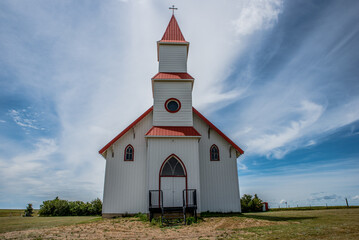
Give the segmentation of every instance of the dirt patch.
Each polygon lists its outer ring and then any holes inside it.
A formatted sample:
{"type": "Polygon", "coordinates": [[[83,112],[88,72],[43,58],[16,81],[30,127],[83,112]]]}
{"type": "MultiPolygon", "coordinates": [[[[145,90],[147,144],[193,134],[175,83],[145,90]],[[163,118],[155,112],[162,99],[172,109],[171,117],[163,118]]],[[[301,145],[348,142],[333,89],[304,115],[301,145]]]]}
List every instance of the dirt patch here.
{"type": "Polygon", "coordinates": [[[37,229],[11,232],[0,234],[0,239],[215,239],[219,237],[226,237],[233,233],[241,232],[240,229],[251,227],[264,226],[282,223],[263,220],[251,219],[239,217],[219,217],[217,218],[206,218],[202,222],[188,226],[177,226],[161,228],[157,226],[151,226],[150,223],[138,221],[138,219],[134,218],[105,219],[101,221],[90,223],[42,229],[37,229]]]}

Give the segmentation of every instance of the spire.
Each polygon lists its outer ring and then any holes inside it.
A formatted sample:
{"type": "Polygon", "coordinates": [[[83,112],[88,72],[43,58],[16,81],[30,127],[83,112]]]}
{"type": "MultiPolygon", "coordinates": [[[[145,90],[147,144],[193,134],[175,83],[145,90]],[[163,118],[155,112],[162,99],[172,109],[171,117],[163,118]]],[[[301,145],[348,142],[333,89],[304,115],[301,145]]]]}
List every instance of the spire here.
{"type": "Polygon", "coordinates": [[[174,15],[172,15],[172,16],[165,32],[160,42],[186,42],[179,27],[176,19],[174,15]]]}

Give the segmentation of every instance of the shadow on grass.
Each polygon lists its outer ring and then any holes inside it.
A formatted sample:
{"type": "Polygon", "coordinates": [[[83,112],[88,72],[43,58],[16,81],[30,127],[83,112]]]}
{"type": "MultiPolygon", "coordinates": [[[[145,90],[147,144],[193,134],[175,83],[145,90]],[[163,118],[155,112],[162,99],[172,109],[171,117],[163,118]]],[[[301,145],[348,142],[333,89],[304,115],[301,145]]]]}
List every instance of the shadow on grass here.
{"type": "Polygon", "coordinates": [[[271,216],[256,214],[252,214],[232,213],[219,213],[209,212],[200,213],[202,218],[213,217],[235,217],[248,218],[261,220],[276,221],[295,221],[312,219],[316,219],[318,217],[287,217],[271,216]]]}
{"type": "Polygon", "coordinates": [[[318,217],[286,217],[270,216],[262,215],[264,216],[258,215],[252,215],[248,214],[244,215],[243,214],[240,216],[238,217],[248,218],[261,220],[276,221],[297,221],[302,220],[315,219],[318,217]]]}

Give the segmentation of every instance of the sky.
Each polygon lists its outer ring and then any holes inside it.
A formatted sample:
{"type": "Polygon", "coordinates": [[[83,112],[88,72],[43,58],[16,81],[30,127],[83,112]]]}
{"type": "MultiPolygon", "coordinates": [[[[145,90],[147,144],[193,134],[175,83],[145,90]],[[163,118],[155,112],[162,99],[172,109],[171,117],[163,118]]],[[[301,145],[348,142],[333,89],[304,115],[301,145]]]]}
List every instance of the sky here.
{"type": "Polygon", "coordinates": [[[101,148],[153,104],[150,80],[158,71],[156,42],[162,37],[171,16],[170,6],[174,4],[178,9],[175,14],[184,36],[190,43],[188,71],[195,79],[193,94],[193,105],[241,147],[246,153],[237,159],[240,194],[257,194],[272,207],[320,205],[344,205],[346,197],[351,205],[359,205],[359,16],[359,1],[343,1],[255,0],[200,1],[120,0],[96,1],[42,0],[1,0],[0,5],[0,208],[24,208],[29,202],[38,208],[43,201],[58,197],[69,200],[90,201],[98,197],[102,199],[104,180],[105,160],[97,153],[101,148]]]}

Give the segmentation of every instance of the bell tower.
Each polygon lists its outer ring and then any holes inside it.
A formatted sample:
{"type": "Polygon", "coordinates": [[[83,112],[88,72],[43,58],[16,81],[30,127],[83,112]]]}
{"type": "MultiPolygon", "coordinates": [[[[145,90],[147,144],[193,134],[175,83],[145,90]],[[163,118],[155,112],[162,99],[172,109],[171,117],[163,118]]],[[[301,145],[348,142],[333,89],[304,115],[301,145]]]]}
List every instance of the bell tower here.
{"type": "MultiPolygon", "coordinates": [[[[192,91],[194,80],[192,76],[187,73],[187,61],[189,49],[189,42],[186,41],[180,29],[174,14],[173,13],[171,18],[164,34],[161,40],[157,42],[157,49],[159,65],[159,71],[152,79],[152,86],[154,102],[153,107],[153,126],[193,126],[192,105],[192,91]]],[[[170,8],[174,10],[176,8],[170,8]]]]}

